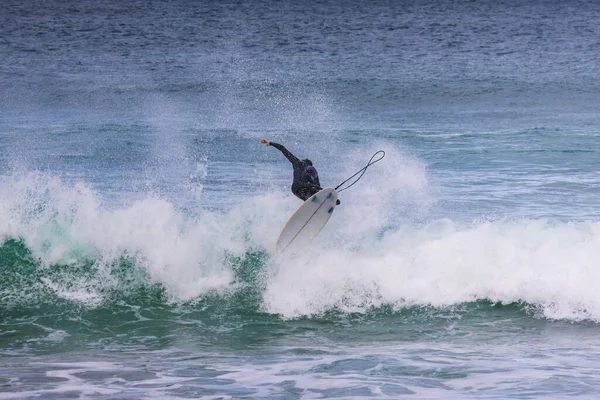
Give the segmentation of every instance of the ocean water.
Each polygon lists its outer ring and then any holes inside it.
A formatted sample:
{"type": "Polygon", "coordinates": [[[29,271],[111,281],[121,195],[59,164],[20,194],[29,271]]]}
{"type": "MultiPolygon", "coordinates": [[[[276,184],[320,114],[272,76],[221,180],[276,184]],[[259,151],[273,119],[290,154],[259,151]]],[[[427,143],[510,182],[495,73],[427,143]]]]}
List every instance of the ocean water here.
{"type": "Polygon", "coordinates": [[[373,1],[245,2],[165,0],[124,2],[3,0],[0,13],[0,399],[234,399],[257,398],[555,399],[600,397],[600,263],[600,3],[592,1],[373,1]],[[278,232],[301,202],[290,193],[292,167],[278,151],[258,143],[264,137],[283,144],[300,158],[312,158],[324,186],[335,186],[362,167],[378,149],[387,155],[346,192],[328,225],[303,254],[291,257],[274,253],[278,232]]]}

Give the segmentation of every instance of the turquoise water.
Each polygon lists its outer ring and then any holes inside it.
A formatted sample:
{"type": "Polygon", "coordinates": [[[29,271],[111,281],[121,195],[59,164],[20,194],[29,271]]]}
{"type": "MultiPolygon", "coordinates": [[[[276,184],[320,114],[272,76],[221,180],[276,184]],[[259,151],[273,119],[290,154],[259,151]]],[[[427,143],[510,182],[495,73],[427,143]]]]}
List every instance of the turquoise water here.
{"type": "Polygon", "coordinates": [[[118,4],[7,1],[0,15],[0,262],[0,399],[43,398],[414,398],[594,398],[600,394],[598,377],[600,304],[597,293],[600,234],[600,140],[598,43],[600,7],[593,2],[394,2],[234,3],[173,1],[118,4]],[[275,242],[282,226],[301,203],[290,193],[291,167],[279,152],[258,143],[264,137],[286,145],[296,156],[313,160],[323,185],[334,187],[363,166],[378,149],[386,150],[385,160],[372,166],[358,184],[345,191],[331,221],[303,255],[288,257],[275,254],[275,242]]]}

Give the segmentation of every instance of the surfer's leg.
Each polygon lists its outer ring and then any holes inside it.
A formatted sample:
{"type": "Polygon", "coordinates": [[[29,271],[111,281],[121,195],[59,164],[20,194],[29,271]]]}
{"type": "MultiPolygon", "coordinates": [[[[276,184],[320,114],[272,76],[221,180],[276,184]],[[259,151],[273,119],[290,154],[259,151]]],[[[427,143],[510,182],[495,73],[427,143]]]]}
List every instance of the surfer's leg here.
{"type": "Polygon", "coordinates": [[[311,196],[307,196],[306,189],[306,187],[300,184],[293,183],[292,188],[292,192],[295,196],[304,201],[310,197],[311,196]]]}
{"type": "Polygon", "coordinates": [[[321,189],[318,187],[307,185],[298,185],[297,193],[295,193],[296,195],[297,196],[303,200],[307,200],[308,199],[316,193],[318,193],[321,189]]]}
{"type": "Polygon", "coordinates": [[[310,185],[305,187],[305,191],[306,197],[307,199],[322,190],[323,189],[318,186],[314,185],[310,185]]]}

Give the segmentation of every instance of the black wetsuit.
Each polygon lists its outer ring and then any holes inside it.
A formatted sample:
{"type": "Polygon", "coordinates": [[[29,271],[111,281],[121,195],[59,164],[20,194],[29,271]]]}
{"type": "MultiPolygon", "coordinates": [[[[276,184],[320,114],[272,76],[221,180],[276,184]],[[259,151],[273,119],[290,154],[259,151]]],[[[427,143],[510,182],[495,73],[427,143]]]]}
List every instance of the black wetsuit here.
{"type": "Polygon", "coordinates": [[[302,200],[306,200],[322,189],[320,185],[318,174],[311,161],[307,159],[303,160],[300,160],[291,153],[281,144],[270,142],[270,145],[281,151],[288,160],[292,163],[293,169],[293,181],[291,189],[293,194],[302,200]]]}

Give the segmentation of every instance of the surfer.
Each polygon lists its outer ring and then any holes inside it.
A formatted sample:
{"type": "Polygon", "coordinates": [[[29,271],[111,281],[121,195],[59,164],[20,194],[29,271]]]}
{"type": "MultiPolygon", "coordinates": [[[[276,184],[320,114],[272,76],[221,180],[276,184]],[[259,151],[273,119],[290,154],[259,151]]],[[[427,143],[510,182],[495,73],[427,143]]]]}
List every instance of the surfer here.
{"type": "MultiPolygon", "coordinates": [[[[312,161],[308,159],[301,160],[296,157],[282,145],[265,139],[261,139],[261,142],[267,146],[272,146],[281,151],[286,158],[290,161],[293,167],[293,174],[292,193],[299,198],[304,201],[311,197],[314,194],[322,190],[319,180],[318,174],[312,163],[312,161]]],[[[336,204],[340,204],[339,199],[336,204]]]]}

